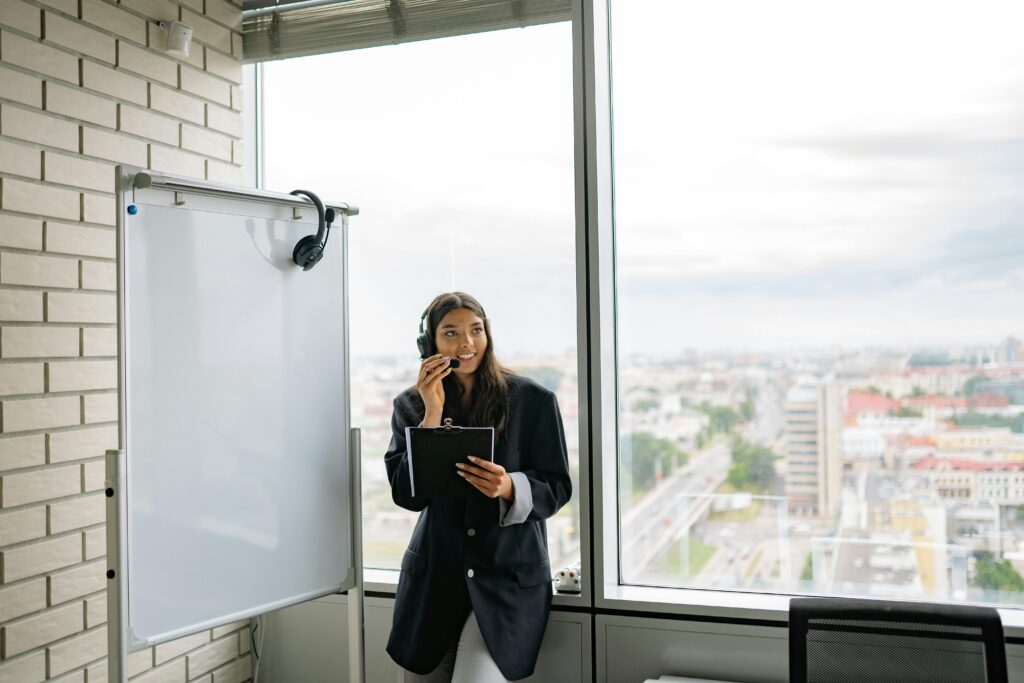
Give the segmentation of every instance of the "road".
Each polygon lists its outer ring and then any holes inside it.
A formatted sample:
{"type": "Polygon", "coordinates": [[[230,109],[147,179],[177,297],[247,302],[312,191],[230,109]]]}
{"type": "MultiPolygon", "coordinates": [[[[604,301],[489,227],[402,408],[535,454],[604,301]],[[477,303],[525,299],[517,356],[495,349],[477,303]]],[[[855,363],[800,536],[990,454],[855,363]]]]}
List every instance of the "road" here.
{"type": "Polygon", "coordinates": [[[699,518],[710,503],[710,497],[700,495],[714,491],[724,482],[730,465],[730,449],[725,438],[718,438],[709,446],[695,453],[689,463],[660,482],[621,517],[621,526],[623,578],[627,581],[637,580],[651,563],[680,534],[680,525],[690,526],[699,518]]]}
{"type": "MultiPolygon", "coordinates": [[[[693,532],[718,549],[696,577],[681,577],[679,579],[707,585],[733,585],[771,575],[780,561],[788,568],[788,554],[779,550],[778,511],[769,503],[757,518],[745,523],[730,525],[706,521],[705,515],[714,498],[713,494],[726,479],[731,462],[730,436],[720,435],[707,447],[695,453],[688,464],[662,481],[621,516],[622,578],[628,582],[640,582],[650,567],[672,543],[693,532]]],[[[760,382],[757,388],[755,420],[742,428],[741,436],[748,441],[779,449],[784,415],[778,389],[770,382],[760,382]]]]}

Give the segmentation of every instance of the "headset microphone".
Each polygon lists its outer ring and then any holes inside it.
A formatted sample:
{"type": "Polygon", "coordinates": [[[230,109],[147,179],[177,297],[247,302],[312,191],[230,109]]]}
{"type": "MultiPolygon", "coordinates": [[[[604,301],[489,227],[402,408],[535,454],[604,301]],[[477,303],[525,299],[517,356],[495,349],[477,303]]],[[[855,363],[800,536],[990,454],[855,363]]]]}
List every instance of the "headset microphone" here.
{"type": "Polygon", "coordinates": [[[318,227],[316,235],[308,235],[299,240],[293,251],[293,261],[306,271],[311,269],[322,259],[329,234],[329,229],[336,217],[334,208],[325,208],[323,203],[314,193],[299,189],[291,192],[292,195],[307,197],[316,207],[318,215],[318,227]]]}

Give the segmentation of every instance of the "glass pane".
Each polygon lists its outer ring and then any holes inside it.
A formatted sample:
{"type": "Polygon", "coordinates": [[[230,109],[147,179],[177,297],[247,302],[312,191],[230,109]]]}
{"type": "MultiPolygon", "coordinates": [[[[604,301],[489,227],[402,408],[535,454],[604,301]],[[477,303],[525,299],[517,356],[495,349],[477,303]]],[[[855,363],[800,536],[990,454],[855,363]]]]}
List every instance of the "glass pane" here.
{"type": "MultiPolygon", "coordinates": [[[[364,561],[368,567],[397,569],[417,516],[393,504],[382,458],[391,437],[392,398],[414,384],[419,365],[415,342],[421,312],[438,292],[464,290],[480,300],[492,321],[493,344],[502,363],[556,391],[564,421],[574,482],[578,471],[578,450],[571,26],[556,24],[269,63],[265,65],[266,188],[275,190],[310,189],[324,197],[357,203],[362,213],[350,222],[350,255],[353,424],[363,430],[364,561]]],[[[548,525],[552,566],[559,567],[579,560],[577,494],[548,525]]]]}
{"type": "Polygon", "coordinates": [[[1020,3],[849,2],[680,2],[668,0],[612,0],[612,26],[615,144],[616,267],[621,579],[636,584],[1023,604],[1024,600],[1024,234],[1024,45],[1017,35],[1024,11],[1020,3]]]}

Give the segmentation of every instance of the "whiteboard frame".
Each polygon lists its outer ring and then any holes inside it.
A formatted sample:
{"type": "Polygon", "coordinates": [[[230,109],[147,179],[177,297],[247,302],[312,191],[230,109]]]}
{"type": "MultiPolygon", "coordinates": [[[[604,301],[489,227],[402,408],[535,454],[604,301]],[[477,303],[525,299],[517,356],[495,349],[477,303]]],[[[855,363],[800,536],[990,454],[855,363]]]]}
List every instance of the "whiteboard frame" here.
{"type": "MultiPolygon", "coordinates": [[[[151,188],[175,193],[175,203],[183,200],[184,195],[227,198],[231,200],[291,205],[295,216],[312,208],[310,200],[290,195],[159,174],[133,166],[117,165],[115,183],[117,262],[118,398],[118,449],[106,451],[105,488],[107,521],[107,542],[108,682],[117,683],[127,682],[127,654],[182,637],[337,592],[350,591],[362,598],[360,435],[359,429],[349,429],[349,521],[350,565],[342,583],[338,586],[260,605],[149,638],[142,638],[133,632],[128,617],[130,571],[127,544],[127,426],[125,421],[127,364],[125,319],[127,310],[125,285],[126,269],[124,218],[128,205],[134,203],[135,189],[151,188]]],[[[348,217],[360,213],[357,207],[341,202],[325,202],[326,207],[334,208],[341,217],[339,237],[345,260],[343,271],[343,295],[346,302],[343,313],[344,330],[348,331],[348,217]]],[[[345,405],[350,406],[350,372],[349,345],[346,339],[343,356],[345,405]]],[[[361,626],[362,612],[360,604],[352,616],[361,626]]],[[[361,627],[357,642],[362,650],[361,627]]]]}

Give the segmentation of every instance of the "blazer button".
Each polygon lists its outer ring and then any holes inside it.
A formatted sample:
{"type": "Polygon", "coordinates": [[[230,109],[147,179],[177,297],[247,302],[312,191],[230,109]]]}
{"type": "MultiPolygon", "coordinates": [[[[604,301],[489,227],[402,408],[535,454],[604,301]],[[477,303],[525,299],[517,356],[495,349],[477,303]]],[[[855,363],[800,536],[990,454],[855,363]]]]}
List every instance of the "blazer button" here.
{"type": "Polygon", "coordinates": [[[473,569],[469,569],[467,573],[468,578],[472,578],[474,575],[474,571],[473,569]]]}
{"type": "Polygon", "coordinates": [[[470,527],[467,531],[467,535],[471,537],[475,536],[475,529],[471,528],[470,527]]]}

